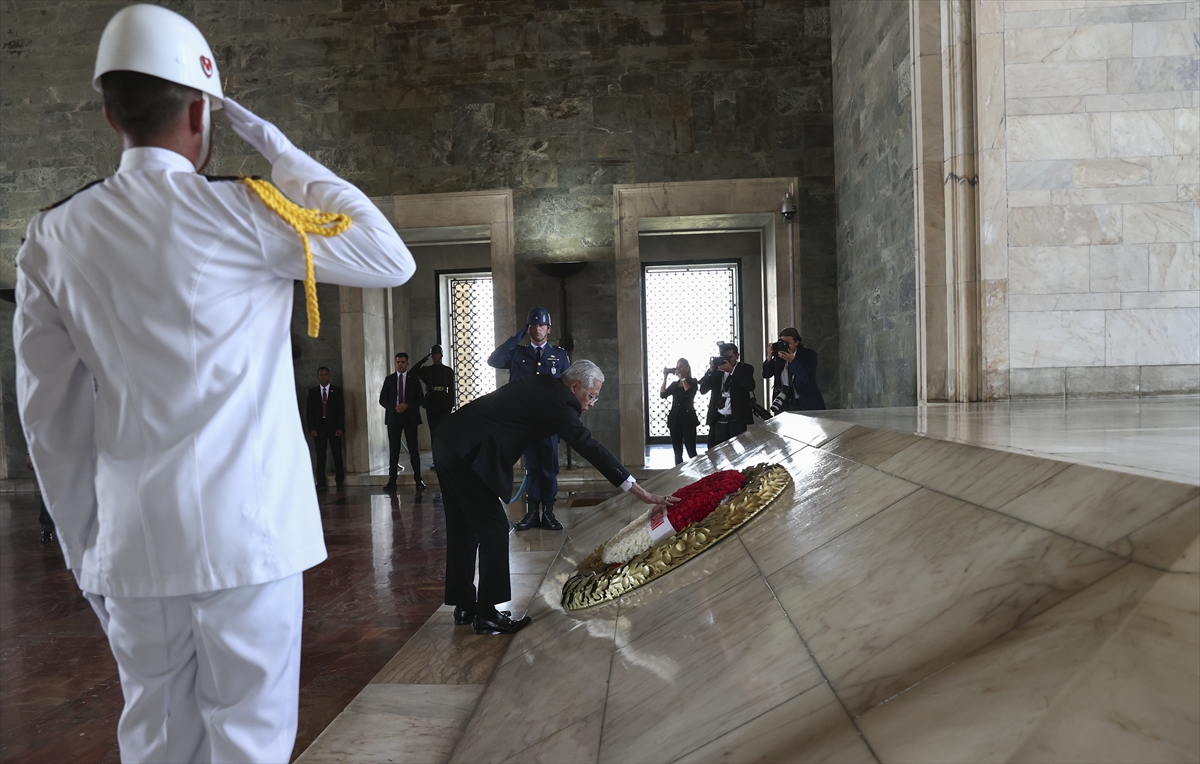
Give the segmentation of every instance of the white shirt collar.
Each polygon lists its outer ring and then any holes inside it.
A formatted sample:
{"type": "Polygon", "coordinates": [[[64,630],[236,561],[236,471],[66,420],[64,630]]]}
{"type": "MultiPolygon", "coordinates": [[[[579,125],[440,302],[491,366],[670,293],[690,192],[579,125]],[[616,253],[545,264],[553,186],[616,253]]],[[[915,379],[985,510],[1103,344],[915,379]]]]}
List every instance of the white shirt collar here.
{"type": "Polygon", "coordinates": [[[330,385],[324,385],[320,386],[323,393],[327,393],[329,390],[330,385]]]}
{"type": "Polygon", "coordinates": [[[531,341],[530,346],[534,348],[545,348],[548,344],[548,340],[547,340],[540,344],[532,343],[531,341]]]}
{"type": "Polygon", "coordinates": [[[136,147],[127,149],[122,153],[120,165],[117,172],[149,171],[160,170],[195,173],[195,169],[191,162],[184,156],[174,151],[158,147],[136,147]]]}

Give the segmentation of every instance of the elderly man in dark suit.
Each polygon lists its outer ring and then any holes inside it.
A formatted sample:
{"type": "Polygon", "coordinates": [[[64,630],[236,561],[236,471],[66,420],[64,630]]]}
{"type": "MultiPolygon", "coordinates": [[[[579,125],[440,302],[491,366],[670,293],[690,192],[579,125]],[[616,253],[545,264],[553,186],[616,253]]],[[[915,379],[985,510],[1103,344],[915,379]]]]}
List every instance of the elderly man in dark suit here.
{"type": "Polygon", "coordinates": [[[424,397],[420,381],[415,374],[410,374],[408,367],[409,357],[407,353],[402,352],[394,356],[396,373],[387,376],[381,390],[379,403],[385,410],[385,423],[387,427],[389,444],[389,480],[384,490],[395,493],[397,486],[397,468],[402,436],[410,453],[416,489],[419,495],[427,487],[421,476],[421,465],[418,444],[418,428],[422,421],[420,410],[424,397]]]}
{"type": "Polygon", "coordinates": [[[720,348],[722,363],[711,367],[698,384],[699,393],[711,393],[707,419],[709,427],[708,444],[710,448],[743,433],[749,425],[753,424],[753,393],[755,385],[753,368],[748,364],[741,362],[737,346],[731,343],[721,343],[720,348]]]}
{"type": "Polygon", "coordinates": [[[342,488],[345,478],[342,448],[344,424],[344,399],[341,389],[332,385],[329,367],[321,366],[317,373],[319,385],[310,389],[307,397],[306,416],[310,436],[314,439],[315,451],[316,485],[320,488],[327,488],[326,463],[326,449],[331,449],[333,456],[336,485],[342,488]]]}
{"type": "Polygon", "coordinates": [[[434,460],[442,493],[447,529],[446,603],[455,605],[455,624],[473,623],[476,634],[514,634],[530,622],[529,616],[515,620],[495,609],[495,605],[511,599],[508,550],[509,524],[503,504],[512,495],[513,465],[529,446],[553,434],[559,436],[600,471],[605,478],[648,504],[676,503],[677,499],[651,494],[643,489],[614,455],[593,439],[579,417],[597,401],[604,379],[603,372],[592,361],[578,360],[560,377],[536,375],[515,381],[458,409],[444,419],[434,435],[434,460]],[[479,566],[479,590],[473,584],[477,555],[479,566]]]}

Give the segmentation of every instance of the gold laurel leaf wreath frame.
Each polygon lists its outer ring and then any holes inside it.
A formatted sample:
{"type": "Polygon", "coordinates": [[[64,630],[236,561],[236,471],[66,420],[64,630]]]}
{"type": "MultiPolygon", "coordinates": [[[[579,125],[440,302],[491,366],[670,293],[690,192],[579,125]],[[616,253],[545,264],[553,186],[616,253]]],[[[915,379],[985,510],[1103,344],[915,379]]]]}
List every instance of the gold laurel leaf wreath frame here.
{"type": "Polygon", "coordinates": [[[562,603],[566,610],[578,610],[602,604],[649,583],[706,551],[771,505],[793,482],[787,470],[777,464],[759,464],[745,470],[746,481],[743,487],[705,519],[690,525],[618,567],[609,567],[601,560],[604,543],[582,561],[563,586],[562,603]]]}

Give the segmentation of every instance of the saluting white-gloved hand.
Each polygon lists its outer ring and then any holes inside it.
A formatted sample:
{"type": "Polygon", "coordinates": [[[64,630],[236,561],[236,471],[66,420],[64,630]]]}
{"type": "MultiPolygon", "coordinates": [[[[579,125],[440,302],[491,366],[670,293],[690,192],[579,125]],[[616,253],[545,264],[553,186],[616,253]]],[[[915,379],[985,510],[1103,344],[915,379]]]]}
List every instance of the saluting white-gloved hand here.
{"type": "Polygon", "coordinates": [[[259,117],[230,99],[224,98],[224,111],[235,134],[254,147],[273,165],[283,153],[295,147],[293,143],[273,124],[259,117]]]}

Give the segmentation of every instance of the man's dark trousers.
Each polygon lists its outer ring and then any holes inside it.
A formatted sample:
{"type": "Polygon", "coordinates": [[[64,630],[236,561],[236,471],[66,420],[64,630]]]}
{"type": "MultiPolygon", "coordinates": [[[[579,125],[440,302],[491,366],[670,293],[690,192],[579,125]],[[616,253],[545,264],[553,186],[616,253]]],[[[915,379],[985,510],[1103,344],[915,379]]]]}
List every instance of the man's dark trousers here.
{"type": "Polygon", "coordinates": [[[727,441],[745,432],[747,428],[746,424],[735,420],[718,418],[718,420],[711,425],[710,438],[710,447],[727,441]]]}
{"type": "Polygon", "coordinates": [[[419,422],[414,423],[408,417],[397,415],[388,425],[389,453],[389,485],[395,486],[397,479],[397,465],[401,448],[402,438],[410,454],[414,480],[421,479],[421,470],[418,446],[418,434],[419,422]]]}
{"type": "Polygon", "coordinates": [[[327,448],[332,450],[336,484],[340,486],[344,483],[345,477],[342,449],[342,438],[335,435],[326,424],[318,428],[315,440],[316,456],[316,469],[318,485],[324,486],[326,482],[326,454],[327,448]]]}
{"type": "Polygon", "coordinates": [[[474,610],[477,604],[493,605],[509,601],[511,597],[509,569],[509,522],[500,498],[485,484],[470,464],[456,454],[453,449],[435,439],[433,447],[435,467],[438,477],[446,519],[447,536],[446,603],[474,610]],[[479,562],[479,590],[474,585],[476,556],[479,562]]]}

